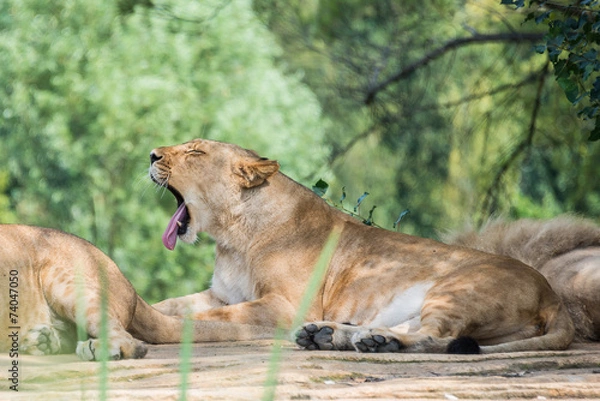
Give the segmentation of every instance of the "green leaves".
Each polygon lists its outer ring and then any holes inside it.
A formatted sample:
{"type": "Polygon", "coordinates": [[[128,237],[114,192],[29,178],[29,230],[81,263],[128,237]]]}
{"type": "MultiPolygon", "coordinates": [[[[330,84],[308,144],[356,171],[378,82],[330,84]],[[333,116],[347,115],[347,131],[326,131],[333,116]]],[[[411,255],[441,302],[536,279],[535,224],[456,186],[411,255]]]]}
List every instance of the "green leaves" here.
{"type": "MultiPolygon", "coordinates": [[[[536,24],[544,23],[548,25],[548,33],[545,45],[539,45],[535,47],[536,52],[541,53],[547,52],[549,59],[553,64],[556,81],[570,103],[577,107],[581,118],[595,121],[589,139],[593,141],[598,140],[600,100],[597,84],[600,61],[597,48],[600,43],[600,11],[597,1],[586,1],[584,5],[581,1],[571,7],[554,7],[549,10],[542,7],[543,3],[531,2],[531,6],[540,7],[535,11],[529,14],[526,20],[534,20],[536,24]],[[579,7],[589,7],[584,9],[579,7]]],[[[501,4],[512,4],[522,7],[524,2],[503,0],[501,4]]]]}
{"type": "Polygon", "coordinates": [[[556,79],[558,84],[563,90],[568,100],[572,103],[576,103],[580,98],[580,89],[574,77],[566,76],[560,76],[556,79]]]}
{"type": "MultiPolygon", "coordinates": [[[[366,218],[362,217],[360,213],[360,207],[370,194],[369,192],[364,192],[357,200],[352,211],[347,209],[343,206],[343,202],[346,198],[347,195],[345,189],[347,187],[342,187],[342,193],[339,205],[332,202],[326,198],[325,199],[330,205],[350,215],[360,219],[365,225],[376,226],[374,219],[374,212],[377,206],[373,205],[369,211],[366,218]]],[[[329,184],[320,178],[312,187],[312,191],[324,199],[325,194],[329,188],[329,184]]],[[[400,222],[410,211],[406,208],[399,216],[393,225],[394,230],[398,227],[400,222]]]]}

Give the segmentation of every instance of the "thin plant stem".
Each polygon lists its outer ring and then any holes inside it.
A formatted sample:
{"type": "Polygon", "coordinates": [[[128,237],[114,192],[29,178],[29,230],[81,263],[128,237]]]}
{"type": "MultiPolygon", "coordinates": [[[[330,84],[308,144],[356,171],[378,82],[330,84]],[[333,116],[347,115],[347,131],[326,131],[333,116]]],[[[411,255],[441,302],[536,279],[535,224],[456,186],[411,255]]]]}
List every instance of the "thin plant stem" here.
{"type": "Polygon", "coordinates": [[[188,380],[191,369],[191,360],[193,336],[193,322],[190,316],[186,316],[183,323],[182,335],[180,351],[180,372],[181,376],[180,389],[180,394],[179,401],[185,401],[187,397],[188,380]]]}
{"type": "MultiPolygon", "coordinates": [[[[75,314],[76,322],[76,344],[79,344],[79,342],[86,341],[88,338],[86,327],[87,320],[86,313],[87,305],[85,295],[85,281],[84,274],[80,265],[75,266],[75,280],[76,302],[76,309],[75,314]]],[[[83,396],[85,383],[82,379],[80,383],[81,384],[80,391],[83,396]]]]}
{"type": "Polygon", "coordinates": [[[101,268],[99,274],[101,289],[101,318],[99,338],[100,340],[100,370],[99,375],[100,383],[100,395],[99,399],[103,401],[107,400],[108,384],[108,364],[109,354],[108,311],[108,280],[105,268],[101,268]]]}
{"type": "MultiPolygon", "coordinates": [[[[335,226],[330,234],[323,248],[312,273],[291,326],[292,329],[299,327],[303,322],[320,288],[324,277],[327,272],[329,264],[339,241],[341,231],[340,227],[335,226]]],[[[286,329],[278,328],[276,333],[264,387],[265,391],[262,398],[263,401],[270,401],[274,400],[277,383],[277,379],[280,368],[280,364],[282,357],[282,344],[286,336],[286,329]]]]}

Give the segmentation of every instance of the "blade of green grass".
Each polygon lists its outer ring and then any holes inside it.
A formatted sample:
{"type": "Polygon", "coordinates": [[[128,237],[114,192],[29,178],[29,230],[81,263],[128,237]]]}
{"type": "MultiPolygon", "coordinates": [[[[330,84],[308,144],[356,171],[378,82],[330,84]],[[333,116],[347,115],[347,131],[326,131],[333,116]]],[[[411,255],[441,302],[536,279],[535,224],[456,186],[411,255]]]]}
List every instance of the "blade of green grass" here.
{"type": "Polygon", "coordinates": [[[99,272],[99,276],[101,288],[101,320],[99,337],[100,343],[100,348],[99,357],[100,363],[99,378],[100,392],[99,397],[101,401],[107,400],[108,384],[108,372],[109,346],[108,319],[109,321],[108,310],[108,279],[106,274],[106,270],[102,267],[99,272]]]}
{"type": "MultiPolygon", "coordinates": [[[[292,330],[300,326],[304,321],[305,317],[309,310],[320,287],[340,238],[341,231],[338,227],[334,227],[327,240],[322,250],[309,280],[296,314],[291,326],[292,330]]],[[[264,385],[265,389],[262,399],[264,401],[270,401],[274,400],[278,376],[282,354],[282,344],[286,336],[287,331],[278,327],[276,334],[272,351],[269,363],[269,367],[264,385]]]]}
{"type": "Polygon", "coordinates": [[[83,341],[87,340],[86,321],[87,321],[86,314],[86,309],[87,305],[85,295],[85,288],[84,277],[80,267],[78,265],[76,268],[75,284],[76,298],[76,325],[77,341],[83,341]]]}
{"type": "MultiPolygon", "coordinates": [[[[76,344],[77,344],[81,341],[86,341],[88,338],[86,327],[86,309],[87,305],[85,295],[85,281],[81,266],[77,265],[75,269],[76,311],[76,335],[77,333],[76,344]]],[[[81,379],[80,386],[80,390],[82,397],[85,392],[85,381],[81,379]]]]}
{"type": "Polygon", "coordinates": [[[180,352],[180,372],[181,376],[180,387],[180,394],[179,401],[185,401],[187,396],[188,379],[191,369],[191,360],[193,336],[193,322],[190,315],[185,317],[183,324],[180,352]]]}

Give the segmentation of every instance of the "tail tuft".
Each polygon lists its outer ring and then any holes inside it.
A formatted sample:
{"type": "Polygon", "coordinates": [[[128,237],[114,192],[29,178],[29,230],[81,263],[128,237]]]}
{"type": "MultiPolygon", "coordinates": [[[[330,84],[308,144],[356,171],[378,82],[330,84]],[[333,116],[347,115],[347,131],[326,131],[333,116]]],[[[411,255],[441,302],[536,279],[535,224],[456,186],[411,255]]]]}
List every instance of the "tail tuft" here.
{"type": "Polygon", "coordinates": [[[446,352],[450,354],[478,354],[481,352],[480,347],[477,341],[471,337],[466,336],[462,336],[453,340],[449,343],[447,347],[446,352]]]}

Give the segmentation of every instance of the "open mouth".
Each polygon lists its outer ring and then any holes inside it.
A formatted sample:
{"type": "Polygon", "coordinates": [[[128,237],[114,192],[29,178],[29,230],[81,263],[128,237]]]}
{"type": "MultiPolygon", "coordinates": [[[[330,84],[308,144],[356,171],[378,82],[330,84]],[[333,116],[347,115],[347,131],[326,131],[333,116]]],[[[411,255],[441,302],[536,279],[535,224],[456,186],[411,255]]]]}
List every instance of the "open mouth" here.
{"type": "Polygon", "coordinates": [[[175,248],[178,236],[186,234],[190,218],[184,199],[178,191],[169,186],[168,188],[173,194],[177,200],[178,208],[171,218],[163,235],[162,238],[163,243],[167,249],[172,250],[175,248]]]}

